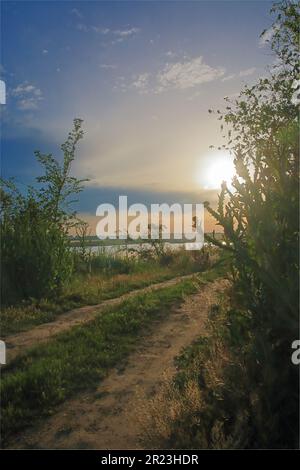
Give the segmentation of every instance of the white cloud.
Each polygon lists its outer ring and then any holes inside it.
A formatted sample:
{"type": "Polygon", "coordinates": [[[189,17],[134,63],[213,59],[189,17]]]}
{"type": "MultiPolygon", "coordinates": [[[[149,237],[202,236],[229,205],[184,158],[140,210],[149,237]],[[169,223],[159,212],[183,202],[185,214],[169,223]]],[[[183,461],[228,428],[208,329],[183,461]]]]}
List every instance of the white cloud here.
{"type": "Polygon", "coordinates": [[[39,102],[43,100],[43,95],[40,89],[31,84],[27,82],[23,82],[25,83],[20,84],[12,90],[11,95],[16,98],[17,106],[20,110],[34,110],[38,108],[39,102]]]}
{"type": "Polygon", "coordinates": [[[250,68],[246,69],[239,72],[239,76],[242,77],[248,76],[253,74],[256,70],[255,66],[250,68]]]}
{"type": "Polygon", "coordinates": [[[225,68],[213,68],[205,63],[202,56],[182,62],[167,64],[161,72],[157,75],[157,79],[159,86],[157,91],[161,92],[162,91],[169,88],[178,89],[186,89],[194,87],[203,83],[212,81],[223,76],[225,72],[225,68]]]}
{"type": "Polygon", "coordinates": [[[110,29],[104,27],[92,25],[87,25],[83,23],[79,23],[77,24],[77,28],[79,31],[86,32],[93,32],[98,34],[107,35],[109,32],[110,34],[110,29]]]}
{"type": "Polygon", "coordinates": [[[30,98],[24,98],[19,100],[18,103],[18,107],[19,109],[24,111],[31,110],[35,110],[38,108],[38,104],[36,99],[32,97],[30,98]]]}
{"type": "Polygon", "coordinates": [[[114,38],[111,43],[113,44],[120,43],[134,36],[140,32],[140,28],[132,27],[124,29],[120,29],[112,30],[110,28],[99,26],[89,25],[82,23],[77,24],[77,29],[82,32],[92,32],[97,34],[106,35],[110,35],[114,38]]]}
{"type": "Polygon", "coordinates": [[[47,55],[48,54],[48,50],[47,49],[43,49],[42,52],[42,54],[47,55]]]}
{"type": "Polygon", "coordinates": [[[128,86],[125,80],[125,78],[124,76],[120,76],[115,79],[115,83],[113,87],[113,90],[124,93],[128,90],[128,86]]]}
{"type": "Polygon", "coordinates": [[[110,29],[108,28],[99,27],[95,26],[90,26],[90,30],[96,33],[99,33],[103,35],[107,35],[110,31],[110,29]]]}
{"type": "Polygon", "coordinates": [[[76,25],[78,26],[76,26],[78,30],[84,32],[88,32],[90,29],[87,25],[80,23],[78,24],[76,25]]]}
{"type": "Polygon", "coordinates": [[[0,80],[0,104],[6,104],[6,86],[4,81],[2,80],[0,80]]]}
{"type": "Polygon", "coordinates": [[[135,35],[140,32],[140,29],[135,27],[132,27],[132,28],[121,30],[117,30],[113,31],[113,35],[114,33],[115,35],[123,38],[128,37],[134,35],[135,35]]]}
{"type": "Polygon", "coordinates": [[[168,51],[167,51],[165,55],[170,58],[172,58],[176,57],[177,54],[174,52],[170,50],[168,51]]]}
{"type": "Polygon", "coordinates": [[[83,18],[83,16],[81,12],[76,8],[73,8],[71,11],[71,13],[81,19],[83,18]]]}
{"type": "Polygon", "coordinates": [[[146,93],[149,81],[149,75],[148,73],[144,73],[139,75],[135,78],[135,80],[132,84],[133,87],[137,89],[140,93],[146,93]]]}
{"type": "Polygon", "coordinates": [[[249,68],[244,70],[241,70],[239,73],[235,74],[231,74],[222,78],[222,82],[228,81],[236,78],[249,76],[256,72],[256,68],[254,67],[249,68]]]}
{"type": "Polygon", "coordinates": [[[149,93],[160,93],[166,90],[173,89],[179,89],[183,90],[190,89],[202,84],[222,77],[225,73],[225,68],[221,67],[215,68],[208,65],[204,62],[202,56],[191,59],[183,56],[182,62],[170,63],[167,62],[163,68],[155,73],[144,72],[133,76],[131,81],[126,85],[124,80],[121,87],[119,82],[114,87],[115,90],[128,91],[134,89],[142,94],[149,93]]]}
{"type": "Polygon", "coordinates": [[[113,70],[117,68],[117,65],[113,64],[109,64],[103,63],[99,65],[100,68],[106,70],[113,70]]]}
{"type": "Polygon", "coordinates": [[[111,44],[116,44],[121,43],[133,37],[140,32],[140,29],[135,27],[131,28],[122,30],[116,30],[112,31],[113,36],[114,34],[115,39],[112,40],[111,44]]]}
{"type": "Polygon", "coordinates": [[[233,74],[226,76],[222,78],[222,82],[231,80],[235,78],[236,76],[236,74],[233,74]]]}

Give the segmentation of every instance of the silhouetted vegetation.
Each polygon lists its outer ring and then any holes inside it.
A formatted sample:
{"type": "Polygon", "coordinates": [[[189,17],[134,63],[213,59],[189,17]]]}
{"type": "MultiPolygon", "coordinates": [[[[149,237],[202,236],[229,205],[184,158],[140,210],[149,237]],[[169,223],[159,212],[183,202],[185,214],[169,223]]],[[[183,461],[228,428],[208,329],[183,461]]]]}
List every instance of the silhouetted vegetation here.
{"type": "Polygon", "coordinates": [[[299,234],[299,98],[299,28],[300,23],[299,4],[292,2],[284,2],[272,8],[277,14],[273,27],[274,33],[271,40],[271,46],[279,62],[268,78],[263,78],[254,86],[245,88],[236,102],[229,104],[226,113],[220,115],[229,127],[229,141],[227,147],[232,151],[237,175],[232,181],[233,191],[223,185],[217,210],[208,209],[223,228],[228,249],[232,254],[232,269],[235,296],[239,310],[230,314],[228,331],[230,350],[238,360],[242,352],[243,369],[235,379],[241,391],[241,399],[235,403],[227,433],[236,438],[239,446],[272,447],[298,447],[299,419],[299,370],[291,363],[291,344],[299,336],[299,234]],[[244,429],[241,434],[241,417],[244,422],[244,429]]]}
{"type": "Polygon", "coordinates": [[[270,41],[276,62],[268,77],[260,79],[256,85],[245,87],[238,98],[232,102],[227,99],[226,111],[216,113],[228,130],[226,149],[232,151],[237,175],[233,180],[231,189],[223,183],[216,210],[205,204],[208,210],[224,230],[225,245],[212,237],[212,242],[230,255],[232,288],[230,305],[224,304],[215,309],[211,316],[208,335],[183,354],[178,363],[180,373],[154,406],[153,418],[148,427],[151,442],[160,447],[195,448],[299,448],[299,369],[291,362],[292,342],[299,337],[299,288],[298,284],[299,254],[299,72],[299,2],[284,2],[275,5],[272,11],[276,16],[270,41]]]}
{"type": "Polygon", "coordinates": [[[73,259],[68,234],[69,228],[79,223],[76,217],[76,213],[71,210],[70,205],[73,201],[74,196],[82,190],[82,180],[70,176],[70,169],[75,156],[76,145],[83,135],[81,119],[75,119],[73,128],[66,141],[61,147],[63,154],[63,161],[61,165],[51,154],[43,154],[37,150],[36,157],[44,170],[44,175],[36,178],[36,185],[28,187],[24,194],[20,191],[13,180],[6,181],[2,180],[1,199],[1,267],[2,271],[1,282],[1,300],[3,304],[9,304],[25,299],[57,295],[61,290],[65,282],[70,279],[72,273],[73,259]]]}

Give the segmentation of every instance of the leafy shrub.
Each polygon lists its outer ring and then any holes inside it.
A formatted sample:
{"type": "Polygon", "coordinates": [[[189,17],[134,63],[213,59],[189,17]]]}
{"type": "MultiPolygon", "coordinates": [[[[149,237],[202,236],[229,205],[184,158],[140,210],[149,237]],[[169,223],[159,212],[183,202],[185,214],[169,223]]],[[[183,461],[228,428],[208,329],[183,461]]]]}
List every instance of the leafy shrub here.
{"type": "Polygon", "coordinates": [[[183,353],[177,362],[178,373],[174,381],[166,385],[147,411],[146,444],[167,448],[299,448],[299,370],[291,361],[291,344],[299,336],[299,252],[299,111],[299,2],[284,2],[275,5],[272,11],[277,12],[271,45],[278,58],[278,65],[269,78],[262,79],[254,86],[245,88],[238,99],[229,104],[225,113],[218,112],[219,119],[229,125],[227,148],[233,153],[237,176],[232,183],[233,191],[223,183],[217,209],[205,206],[224,230],[225,245],[212,238],[208,239],[230,255],[233,285],[230,304],[214,308],[210,315],[207,334],[183,353]]]}
{"type": "MultiPolygon", "coordinates": [[[[278,65],[268,78],[263,78],[254,86],[245,88],[238,99],[228,104],[226,113],[219,113],[219,118],[229,126],[227,147],[233,154],[237,176],[233,179],[231,191],[224,182],[219,198],[218,208],[214,211],[207,203],[207,208],[223,228],[226,244],[224,248],[232,254],[232,266],[236,299],[241,311],[228,313],[228,333],[227,344],[230,350],[242,352],[249,392],[255,399],[255,407],[248,396],[248,401],[240,402],[240,412],[246,412],[241,408],[246,405],[248,416],[247,421],[252,423],[252,432],[256,433],[256,446],[298,446],[299,418],[299,401],[298,372],[291,362],[291,344],[299,335],[299,287],[298,283],[299,261],[299,117],[297,91],[299,87],[299,2],[282,2],[271,10],[278,13],[273,27],[274,33],[270,44],[278,59],[278,65]]],[[[238,428],[239,413],[235,410],[236,415],[231,417],[231,433],[238,428]]],[[[236,383],[240,390],[246,384],[244,380],[236,383]]],[[[211,241],[222,247],[216,239],[211,241]]]]}
{"type": "Polygon", "coordinates": [[[4,304],[10,304],[20,300],[32,297],[39,298],[59,292],[65,281],[69,279],[72,272],[72,256],[68,236],[68,229],[78,222],[75,214],[69,211],[69,198],[80,191],[82,181],[69,176],[71,165],[75,157],[75,150],[78,140],[82,137],[81,120],[75,119],[74,126],[62,148],[64,158],[61,165],[52,155],[46,155],[36,152],[36,156],[39,162],[44,168],[44,175],[36,179],[37,186],[28,188],[27,193],[22,194],[12,180],[8,181],[2,180],[0,221],[1,225],[1,258],[2,262],[1,291],[1,299],[4,304]]]}

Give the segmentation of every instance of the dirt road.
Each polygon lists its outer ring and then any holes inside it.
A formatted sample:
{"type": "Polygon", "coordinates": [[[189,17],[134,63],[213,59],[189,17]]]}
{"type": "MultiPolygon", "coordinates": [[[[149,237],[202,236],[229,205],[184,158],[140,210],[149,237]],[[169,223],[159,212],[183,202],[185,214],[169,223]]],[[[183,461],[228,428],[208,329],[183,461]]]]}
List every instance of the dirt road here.
{"type": "Polygon", "coordinates": [[[9,448],[66,448],[77,449],[81,448],[96,449],[136,449],[141,448],[140,440],[141,428],[137,404],[147,407],[147,402],[153,395],[165,378],[174,375],[174,357],[179,354],[182,348],[188,345],[201,334],[205,334],[204,324],[211,305],[218,303],[221,293],[225,291],[228,285],[226,280],[217,280],[201,288],[197,294],[189,296],[181,306],[172,310],[167,318],[153,326],[149,335],[142,339],[138,348],[129,358],[123,370],[112,370],[108,377],[102,381],[94,392],[88,392],[66,402],[57,409],[54,415],[15,438],[14,442],[9,444],[9,448]]]}
{"type": "Polygon", "coordinates": [[[24,332],[8,336],[5,339],[7,350],[7,355],[6,362],[8,363],[34,345],[46,342],[54,336],[73,327],[73,326],[89,322],[101,311],[110,306],[121,304],[125,300],[137,294],[144,293],[174,285],[185,279],[194,278],[195,274],[175,278],[132,291],[119,297],[103,301],[99,305],[86,306],[74,309],[58,316],[56,320],[51,322],[42,324],[24,332]]]}

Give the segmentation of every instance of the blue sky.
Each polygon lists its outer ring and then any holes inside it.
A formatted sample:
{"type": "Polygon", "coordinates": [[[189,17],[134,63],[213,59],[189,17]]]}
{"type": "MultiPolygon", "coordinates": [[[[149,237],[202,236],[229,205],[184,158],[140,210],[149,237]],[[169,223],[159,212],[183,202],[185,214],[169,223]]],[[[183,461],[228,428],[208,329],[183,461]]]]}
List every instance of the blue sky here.
{"type": "Polygon", "coordinates": [[[7,88],[7,103],[2,111],[2,176],[16,176],[19,182],[28,183],[39,172],[32,152],[37,149],[59,155],[59,148],[75,117],[84,118],[85,137],[79,149],[74,171],[77,176],[91,178],[79,207],[81,211],[94,213],[97,205],[121,191],[150,198],[165,193],[180,197],[186,194],[216,197],[216,189],[206,184],[205,178],[212,156],[208,145],[221,143],[218,121],[207,113],[208,108],[222,108],[224,96],[235,97],[245,83],[251,83],[264,74],[266,66],[273,61],[271,54],[259,41],[259,34],[272,23],[269,14],[271,1],[225,1],[124,1],[120,2],[110,1],[77,2],[69,1],[10,1],[2,2],[2,23],[1,78],[5,80],[7,88]]]}

